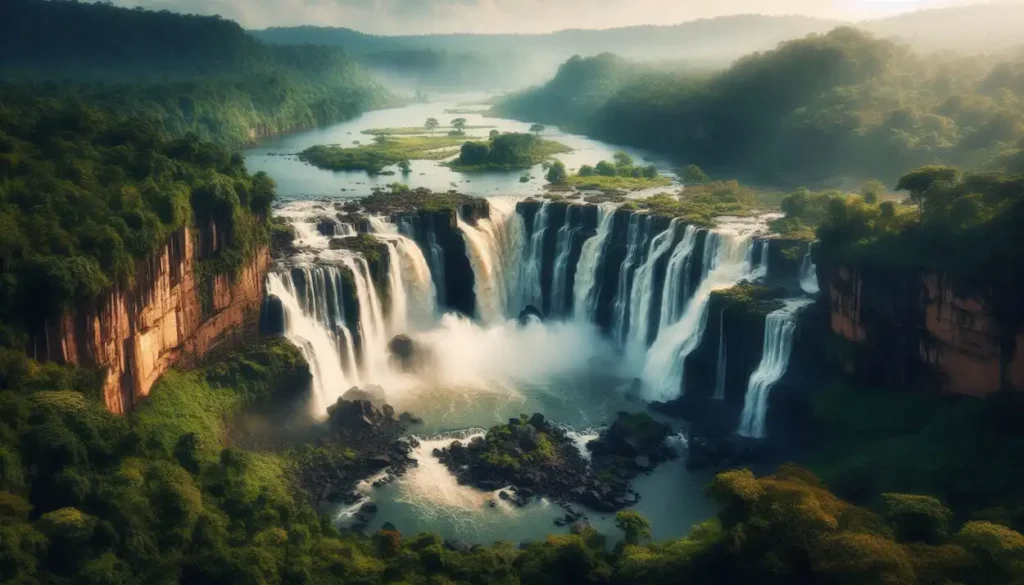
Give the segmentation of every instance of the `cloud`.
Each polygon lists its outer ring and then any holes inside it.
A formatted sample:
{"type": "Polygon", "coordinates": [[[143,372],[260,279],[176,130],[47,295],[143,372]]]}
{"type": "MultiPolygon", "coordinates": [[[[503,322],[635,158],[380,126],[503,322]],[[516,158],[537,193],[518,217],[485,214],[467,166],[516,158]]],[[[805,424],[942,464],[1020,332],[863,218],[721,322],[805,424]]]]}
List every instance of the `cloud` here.
{"type": "Polygon", "coordinates": [[[673,24],[689,20],[732,14],[799,14],[823,18],[858,18],[947,4],[947,0],[716,0],[712,2],[705,0],[114,0],[121,5],[199,14],[217,14],[236,21],[249,28],[276,26],[314,25],[343,27],[380,34],[547,32],[567,28],[604,28],[643,24],[673,24]]]}

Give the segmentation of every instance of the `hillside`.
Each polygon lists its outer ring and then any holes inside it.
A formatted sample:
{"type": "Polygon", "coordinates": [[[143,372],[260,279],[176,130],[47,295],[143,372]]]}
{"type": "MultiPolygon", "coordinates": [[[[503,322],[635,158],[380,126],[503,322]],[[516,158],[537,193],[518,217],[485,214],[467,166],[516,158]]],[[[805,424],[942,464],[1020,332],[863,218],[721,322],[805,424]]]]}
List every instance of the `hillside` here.
{"type": "Polygon", "coordinates": [[[328,47],[266,45],[251,37],[236,23],[219,18],[125,9],[103,4],[34,0],[11,0],[0,6],[0,74],[7,84],[5,92],[83,99],[96,107],[123,115],[139,115],[158,118],[169,132],[179,135],[190,131],[233,148],[268,134],[347,119],[368,109],[394,101],[342,48],[328,47]]]}

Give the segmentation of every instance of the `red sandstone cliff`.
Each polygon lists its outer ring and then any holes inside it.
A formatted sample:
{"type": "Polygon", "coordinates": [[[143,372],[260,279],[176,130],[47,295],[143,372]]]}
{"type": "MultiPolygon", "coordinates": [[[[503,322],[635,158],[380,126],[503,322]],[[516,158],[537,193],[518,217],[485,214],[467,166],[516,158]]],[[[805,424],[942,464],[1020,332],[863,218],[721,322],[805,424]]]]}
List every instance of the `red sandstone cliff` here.
{"type": "MultiPolygon", "coordinates": [[[[106,368],[103,396],[109,411],[123,413],[133,408],[137,399],[146,396],[159,376],[174,365],[190,366],[214,347],[239,341],[256,333],[270,253],[264,248],[234,278],[219,276],[211,279],[206,314],[194,270],[198,256],[192,231],[185,228],[173,234],[167,243],[146,262],[141,263],[132,287],[116,287],[91,304],[65,314],[58,324],[47,329],[42,357],[62,362],[106,368]]],[[[204,244],[213,248],[217,239],[215,229],[205,229],[204,244]]]]}
{"type": "Polygon", "coordinates": [[[909,274],[905,271],[873,269],[872,270],[843,268],[822,271],[822,288],[830,305],[831,331],[844,342],[845,348],[832,353],[848,372],[869,383],[907,385],[935,391],[979,396],[1007,388],[1024,389],[1024,331],[1016,330],[994,315],[995,302],[990,293],[932,273],[909,274]]]}

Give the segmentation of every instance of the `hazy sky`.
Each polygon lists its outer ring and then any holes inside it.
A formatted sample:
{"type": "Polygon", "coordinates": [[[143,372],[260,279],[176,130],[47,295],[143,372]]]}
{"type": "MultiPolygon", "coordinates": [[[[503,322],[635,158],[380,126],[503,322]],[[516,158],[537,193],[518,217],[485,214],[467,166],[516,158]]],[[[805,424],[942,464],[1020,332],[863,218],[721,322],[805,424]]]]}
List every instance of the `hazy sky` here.
{"type": "Polygon", "coordinates": [[[113,0],[117,4],[204,14],[218,14],[239,22],[248,28],[258,28],[307,24],[343,27],[379,34],[409,34],[455,32],[485,33],[508,32],[545,32],[567,28],[604,28],[642,24],[673,24],[688,20],[732,14],[760,13],[767,14],[801,14],[817,17],[852,20],[882,16],[911,10],[959,4],[988,3],[988,0],[113,0]]]}

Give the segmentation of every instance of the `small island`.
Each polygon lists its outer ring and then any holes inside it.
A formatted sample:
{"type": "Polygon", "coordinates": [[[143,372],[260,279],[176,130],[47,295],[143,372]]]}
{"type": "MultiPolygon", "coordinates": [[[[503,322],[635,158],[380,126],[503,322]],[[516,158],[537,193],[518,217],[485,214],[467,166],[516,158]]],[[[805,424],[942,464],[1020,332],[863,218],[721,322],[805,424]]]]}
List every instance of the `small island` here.
{"type": "Polygon", "coordinates": [[[580,190],[593,191],[631,191],[670,186],[673,182],[667,177],[662,176],[654,165],[641,166],[634,163],[634,159],[624,152],[619,152],[614,155],[614,161],[600,161],[595,166],[583,165],[576,174],[569,175],[560,163],[553,164],[548,173],[549,188],[556,189],[570,187],[580,190]]]}
{"type": "Polygon", "coordinates": [[[476,437],[467,444],[455,441],[448,448],[435,450],[433,454],[463,483],[491,492],[511,485],[513,494],[502,491],[499,497],[524,506],[535,496],[546,496],[560,503],[575,502],[599,511],[615,511],[636,503],[639,497],[631,488],[629,480],[678,455],[664,443],[671,432],[670,427],[654,420],[645,413],[619,413],[615,422],[587,445],[590,462],[581,454],[564,429],[548,421],[540,414],[511,419],[508,424],[493,426],[484,437],[476,437]]]}
{"type": "Polygon", "coordinates": [[[572,152],[571,148],[559,142],[540,138],[539,134],[515,133],[501,134],[493,130],[488,141],[470,141],[462,145],[458,158],[446,164],[455,171],[465,172],[497,170],[517,170],[526,169],[543,162],[555,155],[572,152]]]}
{"type": "Polygon", "coordinates": [[[344,147],[333,145],[316,145],[305,150],[298,155],[301,160],[319,168],[334,171],[365,171],[371,174],[382,174],[386,167],[394,165],[404,166],[403,173],[409,160],[442,160],[458,153],[458,146],[464,142],[464,138],[445,136],[397,136],[377,135],[373,145],[361,145],[353,147],[344,147]]]}

